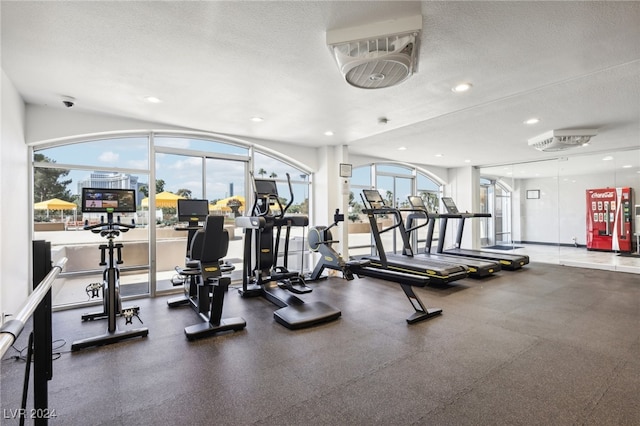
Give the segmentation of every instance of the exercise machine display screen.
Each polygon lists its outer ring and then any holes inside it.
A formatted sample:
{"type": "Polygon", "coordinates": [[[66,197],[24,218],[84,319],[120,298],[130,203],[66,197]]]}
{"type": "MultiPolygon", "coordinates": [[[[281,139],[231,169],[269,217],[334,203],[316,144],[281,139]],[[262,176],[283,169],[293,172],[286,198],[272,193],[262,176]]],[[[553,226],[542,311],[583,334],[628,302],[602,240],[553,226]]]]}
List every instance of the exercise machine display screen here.
{"type": "Polygon", "coordinates": [[[255,192],[260,196],[266,196],[270,195],[274,196],[278,196],[277,183],[273,180],[255,179],[255,192]]]}
{"type": "Polygon", "coordinates": [[[448,197],[442,197],[442,200],[445,207],[448,213],[453,214],[458,214],[459,212],[452,198],[448,197]]]}
{"type": "Polygon", "coordinates": [[[205,221],[209,213],[209,204],[207,199],[178,199],[177,207],[178,215],[178,220],[181,222],[201,222],[205,221]]]}
{"type": "Polygon", "coordinates": [[[422,198],[418,196],[408,196],[408,200],[412,208],[428,210],[422,198]]]}
{"type": "Polygon", "coordinates": [[[136,212],[136,203],[135,190],[129,189],[117,189],[95,188],[82,188],[82,212],[91,213],[111,213],[115,212],[124,213],[132,213],[136,212]]]}
{"type": "Polygon", "coordinates": [[[362,193],[365,199],[370,205],[373,208],[380,208],[384,207],[385,203],[378,190],[371,190],[363,189],[362,193]]]}

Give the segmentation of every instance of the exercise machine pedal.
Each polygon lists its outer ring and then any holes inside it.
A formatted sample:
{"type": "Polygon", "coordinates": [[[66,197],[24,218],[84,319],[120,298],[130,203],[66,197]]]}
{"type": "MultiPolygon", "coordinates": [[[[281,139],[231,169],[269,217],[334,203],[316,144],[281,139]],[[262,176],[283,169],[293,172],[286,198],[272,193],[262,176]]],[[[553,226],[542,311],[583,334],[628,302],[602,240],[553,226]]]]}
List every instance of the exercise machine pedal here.
{"type": "Polygon", "coordinates": [[[278,286],[291,292],[297,294],[306,294],[312,292],[312,288],[308,287],[304,281],[300,279],[285,279],[278,282],[278,286]]]}

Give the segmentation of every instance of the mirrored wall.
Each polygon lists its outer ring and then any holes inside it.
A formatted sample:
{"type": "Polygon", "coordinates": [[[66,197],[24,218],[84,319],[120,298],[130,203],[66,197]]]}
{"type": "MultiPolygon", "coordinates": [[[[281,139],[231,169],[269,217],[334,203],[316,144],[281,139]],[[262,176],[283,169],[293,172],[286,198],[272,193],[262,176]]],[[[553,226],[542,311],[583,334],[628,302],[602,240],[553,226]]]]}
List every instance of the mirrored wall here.
{"type": "Polygon", "coordinates": [[[640,149],[584,155],[575,155],[534,162],[480,168],[482,202],[492,214],[491,221],[484,226],[483,245],[512,246],[508,249],[528,254],[532,261],[631,272],[640,272],[640,253],[637,246],[640,229],[640,149]]]}

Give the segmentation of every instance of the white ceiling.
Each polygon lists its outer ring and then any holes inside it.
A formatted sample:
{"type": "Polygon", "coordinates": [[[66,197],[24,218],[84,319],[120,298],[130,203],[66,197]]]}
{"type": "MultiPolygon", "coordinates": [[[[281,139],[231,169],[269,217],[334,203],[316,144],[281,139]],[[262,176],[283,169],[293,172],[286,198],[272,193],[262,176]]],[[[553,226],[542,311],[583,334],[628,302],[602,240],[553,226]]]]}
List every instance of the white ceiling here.
{"type": "MultiPolygon", "coordinates": [[[[352,153],[406,162],[451,167],[530,161],[559,156],[530,149],[526,140],[553,129],[590,128],[600,129],[590,145],[559,154],[569,155],[640,147],[640,2],[500,2],[297,1],[121,2],[1,1],[2,67],[27,103],[63,108],[62,95],[76,97],[75,109],[107,113],[195,129],[311,146],[348,144],[352,153]],[[419,14],[423,16],[418,72],[402,84],[387,89],[365,90],[351,87],[343,80],[325,43],[326,30],[379,22],[419,14]],[[472,91],[455,95],[450,88],[461,82],[473,83],[472,91]],[[542,122],[529,127],[522,122],[534,116],[542,122]],[[144,101],[148,95],[162,99],[158,105],[144,101]],[[254,115],[266,119],[260,123],[249,121],[254,115]],[[389,119],[386,125],[377,124],[380,117],[389,119]],[[329,129],[335,136],[323,135],[329,129]]],[[[635,150],[632,160],[640,167],[640,154],[635,150]]]]}

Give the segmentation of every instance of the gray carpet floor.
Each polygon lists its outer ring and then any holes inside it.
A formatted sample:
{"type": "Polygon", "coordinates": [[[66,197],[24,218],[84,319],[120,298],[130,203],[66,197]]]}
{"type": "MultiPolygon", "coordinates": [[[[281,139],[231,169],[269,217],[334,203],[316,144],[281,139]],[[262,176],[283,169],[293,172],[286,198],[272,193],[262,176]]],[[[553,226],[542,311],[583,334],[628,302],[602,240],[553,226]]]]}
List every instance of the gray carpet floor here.
{"type": "MultiPolygon", "coordinates": [[[[504,272],[484,280],[465,279],[451,285],[415,289],[428,306],[443,308],[443,315],[410,326],[404,321],[414,310],[397,284],[371,279],[357,279],[350,282],[337,278],[311,284],[315,291],[305,297],[308,301],[321,300],[342,310],[340,320],[307,329],[291,331],[273,321],[274,306],[262,298],[242,299],[233,288],[226,296],[224,316],[244,316],[247,329],[189,343],[182,329],[199,321],[190,307],[168,309],[165,297],[136,301],[150,336],[101,347],[69,353],[71,342],[105,332],[105,321],[81,323],[80,316],[87,309],[54,312],[54,339],[59,339],[53,379],[49,384],[49,405],[56,415],[49,423],[58,425],[156,425],[160,424],[221,425],[640,425],[640,276],[535,263],[520,271],[504,272]]],[[[7,414],[19,406],[25,363],[11,358],[12,349],[1,363],[3,425],[19,424],[7,414]]],[[[15,347],[24,348],[27,333],[23,333],[15,347]]]]}

